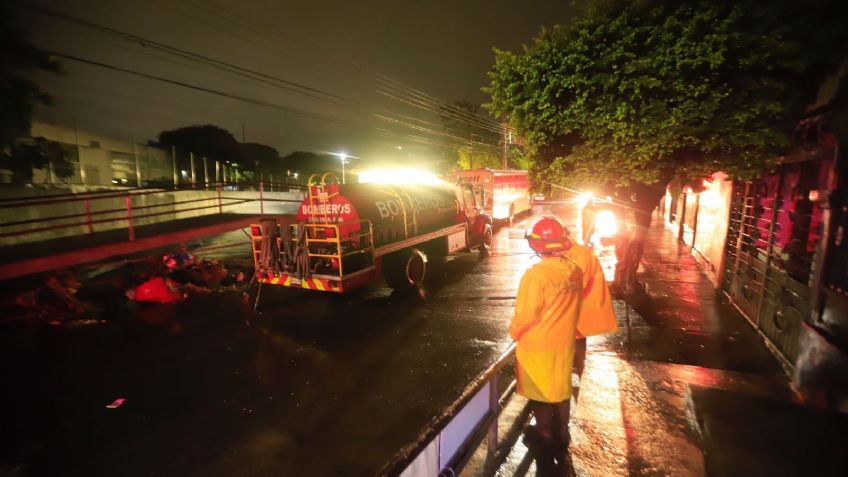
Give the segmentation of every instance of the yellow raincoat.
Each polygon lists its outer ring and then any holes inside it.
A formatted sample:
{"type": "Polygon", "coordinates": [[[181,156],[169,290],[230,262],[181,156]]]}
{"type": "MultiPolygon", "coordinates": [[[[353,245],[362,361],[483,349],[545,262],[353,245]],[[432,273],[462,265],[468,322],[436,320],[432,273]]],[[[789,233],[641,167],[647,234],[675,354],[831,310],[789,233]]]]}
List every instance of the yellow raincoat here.
{"type": "Polygon", "coordinates": [[[523,396],[531,400],[554,403],[570,399],[572,393],[571,376],[576,333],[587,336],[617,331],[617,326],[609,292],[599,261],[590,248],[575,244],[561,256],[545,258],[528,270],[522,278],[516,299],[516,310],[510,326],[510,334],[517,342],[517,391],[523,396]]]}

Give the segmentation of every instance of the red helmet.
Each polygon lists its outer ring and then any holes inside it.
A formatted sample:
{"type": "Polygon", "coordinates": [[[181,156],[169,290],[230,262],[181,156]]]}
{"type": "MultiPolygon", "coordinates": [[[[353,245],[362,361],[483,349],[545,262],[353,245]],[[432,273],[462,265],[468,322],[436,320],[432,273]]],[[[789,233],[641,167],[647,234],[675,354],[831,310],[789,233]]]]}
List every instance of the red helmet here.
{"type": "Polygon", "coordinates": [[[540,254],[548,253],[569,249],[572,244],[569,237],[570,234],[568,230],[559,219],[553,216],[543,216],[535,222],[525,235],[531,249],[540,254]]]}

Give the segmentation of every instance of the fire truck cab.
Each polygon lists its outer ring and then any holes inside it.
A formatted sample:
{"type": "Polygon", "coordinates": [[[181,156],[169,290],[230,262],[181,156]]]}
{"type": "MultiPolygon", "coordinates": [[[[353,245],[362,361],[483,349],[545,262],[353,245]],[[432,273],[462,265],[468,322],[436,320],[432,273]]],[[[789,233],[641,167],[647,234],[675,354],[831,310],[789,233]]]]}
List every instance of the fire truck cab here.
{"type": "Polygon", "coordinates": [[[531,209],[532,201],[528,172],[523,170],[496,170],[485,168],[468,170],[456,171],[448,175],[448,180],[453,183],[460,184],[470,184],[473,189],[476,202],[483,205],[483,211],[495,220],[511,223],[515,216],[531,209]]]}

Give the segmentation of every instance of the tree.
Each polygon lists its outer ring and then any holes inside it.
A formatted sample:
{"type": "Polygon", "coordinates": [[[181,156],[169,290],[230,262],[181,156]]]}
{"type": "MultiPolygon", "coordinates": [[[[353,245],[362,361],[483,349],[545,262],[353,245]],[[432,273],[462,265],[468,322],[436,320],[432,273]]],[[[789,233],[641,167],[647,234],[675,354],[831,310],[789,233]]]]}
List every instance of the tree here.
{"type": "Polygon", "coordinates": [[[157,137],[159,146],[169,148],[174,146],[181,157],[187,157],[190,152],[197,158],[205,157],[210,160],[225,161],[234,161],[237,156],[238,144],[235,137],[228,131],[213,124],[188,126],[160,132],[157,137]]]}
{"type": "Polygon", "coordinates": [[[500,157],[485,149],[480,146],[475,147],[464,146],[456,149],[456,169],[469,169],[490,168],[497,169],[501,168],[502,161],[500,157]]]}
{"type": "MultiPolygon", "coordinates": [[[[42,70],[57,73],[61,71],[60,65],[47,54],[37,49],[30,44],[27,33],[21,28],[22,23],[9,4],[3,3],[0,7],[0,112],[0,155],[8,155],[16,140],[29,135],[33,111],[37,104],[50,104],[52,98],[44,92],[27,76],[31,71],[42,70]]],[[[8,156],[3,159],[9,160],[8,156]]]]}
{"type": "Polygon", "coordinates": [[[297,172],[300,176],[307,176],[311,174],[322,174],[328,172],[334,172],[341,176],[341,164],[339,158],[333,155],[327,154],[319,154],[311,152],[299,151],[295,151],[282,158],[282,165],[289,171],[293,173],[297,172]]]}
{"type": "Polygon", "coordinates": [[[461,100],[440,107],[439,114],[447,142],[456,153],[455,169],[462,169],[481,168],[485,167],[500,168],[502,161],[498,145],[501,136],[480,120],[481,105],[468,101],[461,100]]]}
{"type": "Polygon", "coordinates": [[[844,58],[846,41],[845,14],[839,2],[756,2],[668,1],[651,0],[636,2],[613,1],[593,4],[572,24],[544,30],[519,54],[496,50],[489,85],[483,89],[492,97],[486,108],[518,130],[525,138],[536,163],[534,180],[581,187],[626,187],[621,196],[635,199],[637,232],[633,253],[622,261],[633,269],[627,280],[634,280],[645,231],[650,222],[650,213],[670,181],[690,182],[720,170],[742,179],[762,172],[788,147],[791,127],[802,117],[822,77],[844,58]]]}
{"type": "Polygon", "coordinates": [[[267,145],[256,143],[238,143],[236,149],[236,153],[235,160],[240,164],[252,168],[257,172],[261,172],[275,174],[281,174],[285,172],[279,153],[275,148],[267,145]]]}
{"type": "Polygon", "coordinates": [[[27,141],[16,141],[11,147],[7,153],[0,154],[0,166],[12,171],[14,183],[27,183],[32,182],[34,169],[49,169],[50,173],[61,179],[66,179],[74,175],[74,164],[69,160],[61,143],[48,140],[42,137],[38,137],[27,141]]]}

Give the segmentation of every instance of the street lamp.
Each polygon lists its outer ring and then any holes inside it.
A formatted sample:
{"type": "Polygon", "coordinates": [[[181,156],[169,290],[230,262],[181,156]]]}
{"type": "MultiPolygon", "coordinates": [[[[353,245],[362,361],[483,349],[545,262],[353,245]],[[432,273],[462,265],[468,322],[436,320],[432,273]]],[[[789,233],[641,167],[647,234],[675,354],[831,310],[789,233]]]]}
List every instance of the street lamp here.
{"type": "Polygon", "coordinates": [[[338,154],[339,157],[341,161],[342,169],[342,183],[345,184],[345,164],[347,156],[346,153],[343,152],[338,154]]]}

